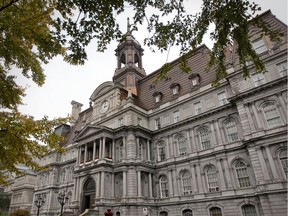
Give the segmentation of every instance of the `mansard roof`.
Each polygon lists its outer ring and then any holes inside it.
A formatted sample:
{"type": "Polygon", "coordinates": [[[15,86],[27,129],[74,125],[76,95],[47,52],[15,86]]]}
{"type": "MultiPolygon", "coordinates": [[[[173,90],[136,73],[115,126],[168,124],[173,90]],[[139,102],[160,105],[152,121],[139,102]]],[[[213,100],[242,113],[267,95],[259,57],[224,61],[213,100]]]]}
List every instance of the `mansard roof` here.
{"type": "Polygon", "coordinates": [[[200,85],[194,86],[191,85],[191,78],[190,80],[191,73],[186,73],[182,71],[179,67],[180,63],[180,58],[177,59],[170,63],[173,67],[173,69],[167,73],[167,78],[159,81],[155,83],[156,78],[161,72],[161,68],[150,74],[145,77],[138,82],[138,96],[136,101],[137,105],[147,110],[153,109],[163,104],[174,100],[183,95],[193,91],[197,91],[201,87],[211,83],[216,79],[216,74],[213,68],[207,70],[209,59],[210,50],[204,45],[202,45],[195,50],[196,51],[191,52],[190,56],[187,61],[192,70],[192,74],[197,74],[201,79],[200,85]],[[173,95],[170,86],[175,84],[173,83],[178,83],[181,87],[179,94],[173,95]],[[160,103],[156,103],[154,98],[155,92],[162,92],[162,98],[160,103]]]}

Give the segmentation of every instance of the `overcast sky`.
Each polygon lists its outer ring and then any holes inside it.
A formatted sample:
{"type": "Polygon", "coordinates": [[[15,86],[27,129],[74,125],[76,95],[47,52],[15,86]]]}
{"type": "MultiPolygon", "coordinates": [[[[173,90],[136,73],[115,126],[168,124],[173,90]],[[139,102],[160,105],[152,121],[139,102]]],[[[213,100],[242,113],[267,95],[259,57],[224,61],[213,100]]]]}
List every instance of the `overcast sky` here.
{"type": "MultiPolygon", "coordinates": [[[[64,62],[61,57],[53,59],[50,63],[44,66],[46,81],[43,87],[39,87],[29,80],[20,76],[18,79],[20,85],[27,87],[26,96],[22,101],[26,104],[20,107],[20,111],[33,116],[37,119],[41,119],[45,114],[51,118],[60,117],[65,117],[71,113],[71,101],[74,100],[83,104],[83,110],[89,107],[89,99],[94,90],[102,83],[106,81],[111,81],[116,67],[116,61],[115,50],[118,43],[114,41],[109,45],[107,50],[103,53],[96,52],[96,44],[90,44],[87,50],[88,54],[88,60],[84,66],[72,66],[64,62]]],[[[147,47],[143,46],[143,39],[149,35],[144,27],[137,32],[133,33],[134,37],[138,40],[144,49],[143,66],[147,74],[151,73],[162,66],[166,62],[167,54],[158,52],[152,53],[147,47]]],[[[263,12],[270,9],[276,17],[287,24],[287,0],[258,0],[256,1],[261,7],[263,12]]],[[[131,13],[127,12],[118,19],[124,32],[127,24],[126,17],[133,17],[131,13]]],[[[174,48],[169,52],[168,63],[179,56],[179,48],[174,48]]],[[[188,0],[191,8],[198,11],[200,10],[201,0],[188,0]]],[[[212,44],[207,36],[204,43],[210,48],[212,44]]]]}

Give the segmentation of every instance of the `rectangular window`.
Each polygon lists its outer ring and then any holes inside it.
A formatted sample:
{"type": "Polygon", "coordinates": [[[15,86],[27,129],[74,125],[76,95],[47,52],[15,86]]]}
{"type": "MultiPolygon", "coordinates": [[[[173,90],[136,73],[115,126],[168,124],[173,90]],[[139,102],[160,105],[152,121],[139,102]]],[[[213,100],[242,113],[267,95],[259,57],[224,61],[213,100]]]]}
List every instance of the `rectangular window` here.
{"type": "Polygon", "coordinates": [[[165,147],[163,144],[162,146],[158,146],[158,160],[161,161],[165,160],[166,159],[165,152],[165,147]]]}
{"type": "Polygon", "coordinates": [[[137,118],[137,124],[140,126],[142,126],[142,119],[141,118],[137,118]]]}
{"type": "Polygon", "coordinates": [[[277,68],[281,76],[282,77],[287,76],[287,61],[277,64],[277,68]]]}
{"type": "Polygon", "coordinates": [[[268,50],[263,39],[261,38],[259,38],[259,39],[252,42],[252,45],[256,53],[259,54],[263,53],[268,50]]]}
{"type": "Polygon", "coordinates": [[[228,103],[229,103],[227,99],[226,92],[224,91],[222,92],[221,92],[217,94],[220,105],[224,105],[228,103]]]}
{"type": "Polygon", "coordinates": [[[197,115],[202,113],[202,107],[201,102],[196,102],[198,103],[194,103],[195,114],[197,115]]]}
{"type": "Polygon", "coordinates": [[[277,110],[277,107],[273,104],[269,105],[268,105],[264,107],[264,114],[269,128],[271,128],[279,126],[283,123],[282,122],[280,118],[280,116],[277,110]]]}
{"type": "Polygon", "coordinates": [[[158,119],[155,119],[155,128],[156,130],[161,128],[160,118],[156,118],[158,119]]]}
{"type": "Polygon", "coordinates": [[[224,126],[226,126],[226,130],[228,139],[229,142],[233,142],[238,140],[239,139],[238,136],[237,126],[235,122],[234,121],[230,121],[224,126]]]}
{"type": "Polygon", "coordinates": [[[254,74],[252,77],[252,78],[254,82],[255,87],[265,84],[265,82],[264,75],[261,73],[256,73],[258,74],[254,74]]]}
{"type": "Polygon", "coordinates": [[[118,127],[123,126],[123,118],[119,118],[121,119],[118,119],[118,126],[120,126],[118,127]]]}
{"type": "Polygon", "coordinates": [[[180,115],[179,110],[174,112],[173,111],[173,115],[174,123],[178,122],[180,119],[180,115]]]}

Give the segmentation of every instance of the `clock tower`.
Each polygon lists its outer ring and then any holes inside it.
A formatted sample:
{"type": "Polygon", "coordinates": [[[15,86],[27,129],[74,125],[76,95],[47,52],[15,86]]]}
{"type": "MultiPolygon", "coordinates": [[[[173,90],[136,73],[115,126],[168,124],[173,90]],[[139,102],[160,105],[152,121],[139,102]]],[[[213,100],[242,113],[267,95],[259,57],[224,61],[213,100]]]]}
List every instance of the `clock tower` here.
{"type": "Polygon", "coordinates": [[[131,92],[132,94],[137,95],[137,81],[141,79],[146,76],[145,70],[143,69],[143,65],[142,60],[143,50],[140,44],[133,36],[130,29],[129,18],[128,19],[127,28],[127,32],[125,35],[125,40],[118,45],[116,50],[115,50],[117,58],[117,67],[115,71],[113,79],[114,83],[119,83],[123,85],[126,90],[131,92]]]}

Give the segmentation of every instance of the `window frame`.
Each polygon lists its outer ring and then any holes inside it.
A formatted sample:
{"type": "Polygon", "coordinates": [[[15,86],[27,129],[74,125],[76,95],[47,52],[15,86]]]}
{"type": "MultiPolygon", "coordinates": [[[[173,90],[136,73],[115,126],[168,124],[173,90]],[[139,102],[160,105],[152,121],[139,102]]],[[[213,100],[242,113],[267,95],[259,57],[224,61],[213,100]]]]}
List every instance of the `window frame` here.
{"type": "Polygon", "coordinates": [[[238,184],[239,188],[245,188],[250,187],[252,186],[250,177],[249,176],[248,165],[242,160],[237,160],[236,162],[235,160],[234,166],[236,177],[238,184]],[[241,162],[241,166],[239,165],[241,162]],[[239,175],[241,174],[242,176],[239,175]],[[244,176],[242,175],[245,174],[244,176]]]}
{"type": "Polygon", "coordinates": [[[169,197],[169,184],[168,179],[166,175],[162,175],[161,177],[160,175],[159,181],[160,197],[161,198],[165,198],[169,197]],[[165,185],[164,189],[163,187],[162,189],[162,185],[165,185]],[[164,180],[166,181],[163,181],[163,179],[164,177],[165,178],[164,180]]]}
{"type": "Polygon", "coordinates": [[[251,44],[256,53],[259,55],[266,53],[268,51],[269,51],[265,41],[263,37],[260,37],[256,39],[252,41],[251,40],[251,44]],[[263,48],[265,49],[262,49],[263,48]]]}
{"type": "Polygon", "coordinates": [[[266,83],[265,77],[263,73],[259,72],[261,73],[256,73],[252,75],[252,79],[254,83],[254,86],[257,87],[258,87],[266,83]]]}
{"type": "Polygon", "coordinates": [[[187,138],[186,140],[185,136],[181,135],[177,137],[177,141],[179,154],[181,156],[186,155],[188,154],[187,147],[187,138]]]}
{"type": "Polygon", "coordinates": [[[222,92],[217,93],[217,95],[219,102],[220,106],[228,104],[230,102],[227,100],[227,96],[226,91],[222,91],[222,92]]]}
{"type": "Polygon", "coordinates": [[[192,194],[192,180],[191,173],[187,170],[183,170],[181,173],[180,178],[181,176],[182,191],[183,195],[188,195],[192,194]]]}
{"type": "Polygon", "coordinates": [[[209,131],[207,127],[202,127],[198,130],[199,140],[201,145],[201,149],[204,150],[210,149],[212,147],[211,142],[210,132],[209,131]]]}
{"type": "Polygon", "coordinates": [[[219,190],[219,186],[218,173],[217,169],[214,165],[210,165],[206,167],[205,172],[207,183],[207,187],[209,192],[218,192],[219,190]]]}
{"type": "Polygon", "coordinates": [[[157,149],[158,155],[157,153],[158,157],[158,161],[162,161],[166,160],[166,150],[165,145],[164,143],[160,143],[157,145],[157,149]]]}
{"type": "Polygon", "coordinates": [[[284,173],[284,174],[286,177],[287,179],[288,173],[288,159],[287,148],[284,148],[280,149],[280,150],[278,154],[279,161],[281,166],[281,168],[284,173]],[[282,153],[287,154],[282,156],[281,155],[282,153]]]}
{"type": "Polygon", "coordinates": [[[274,128],[282,125],[283,123],[281,116],[276,103],[274,102],[267,102],[261,106],[264,117],[265,120],[268,128],[274,128]],[[279,120],[275,123],[274,119],[278,119],[279,120]],[[271,112],[273,111],[274,111],[272,115],[271,112]],[[272,125],[271,122],[273,121],[274,121],[272,125]]]}
{"type": "Polygon", "coordinates": [[[180,111],[178,110],[176,111],[174,111],[173,114],[173,122],[176,123],[180,121],[180,111]]]}
{"type": "Polygon", "coordinates": [[[224,123],[224,127],[226,132],[228,142],[234,142],[239,141],[239,136],[237,124],[235,120],[234,119],[230,119],[228,120],[224,123]]]}
{"type": "Polygon", "coordinates": [[[258,216],[257,209],[255,205],[249,204],[244,204],[246,205],[242,205],[241,208],[242,214],[243,216],[258,216]],[[252,215],[251,214],[251,212],[248,212],[248,215],[247,212],[244,212],[248,210],[246,209],[245,211],[245,207],[251,207],[249,206],[254,207],[254,212],[252,212],[252,215]]]}
{"type": "Polygon", "coordinates": [[[277,69],[281,77],[283,77],[287,76],[287,59],[286,61],[282,61],[282,62],[276,64],[277,69]]]}
{"type": "Polygon", "coordinates": [[[223,214],[222,213],[222,209],[216,206],[212,207],[209,209],[209,215],[212,216],[222,216],[223,214]],[[217,210],[218,211],[218,212],[213,212],[210,210],[217,210]],[[220,215],[219,212],[218,209],[219,211],[220,209],[220,215]]]}
{"type": "Polygon", "coordinates": [[[203,113],[202,106],[202,105],[201,101],[197,101],[199,102],[194,103],[194,111],[195,115],[199,115],[199,114],[203,113]]]}

